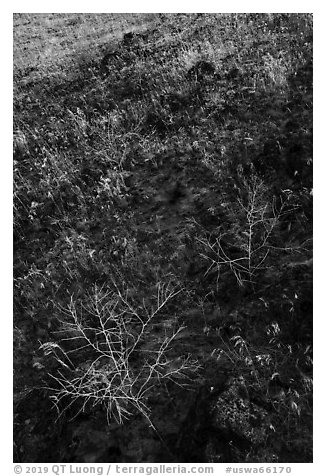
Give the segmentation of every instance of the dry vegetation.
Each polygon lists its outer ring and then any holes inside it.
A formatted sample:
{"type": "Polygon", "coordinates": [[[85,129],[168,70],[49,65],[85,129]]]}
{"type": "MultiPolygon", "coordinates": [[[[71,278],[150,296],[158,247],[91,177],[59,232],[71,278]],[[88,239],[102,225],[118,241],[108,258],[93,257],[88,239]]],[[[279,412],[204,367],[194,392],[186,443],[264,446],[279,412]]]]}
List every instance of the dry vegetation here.
{"type": "Polygon", "coordinates": [[[14,14],[14,266],[15,462],[312,462],[312,16],[307,14],[14,14]]]}

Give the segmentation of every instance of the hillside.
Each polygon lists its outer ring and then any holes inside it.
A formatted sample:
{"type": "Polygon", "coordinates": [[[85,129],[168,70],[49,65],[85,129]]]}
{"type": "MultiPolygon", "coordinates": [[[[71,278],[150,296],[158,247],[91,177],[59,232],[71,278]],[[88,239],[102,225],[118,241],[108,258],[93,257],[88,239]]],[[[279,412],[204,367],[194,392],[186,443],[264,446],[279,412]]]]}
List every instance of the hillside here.
{"type": "Polygon", "coordinates": [[[312,18],[311,14],[14,14],[14,460],[20,462],[312,462],[312,18]]]}

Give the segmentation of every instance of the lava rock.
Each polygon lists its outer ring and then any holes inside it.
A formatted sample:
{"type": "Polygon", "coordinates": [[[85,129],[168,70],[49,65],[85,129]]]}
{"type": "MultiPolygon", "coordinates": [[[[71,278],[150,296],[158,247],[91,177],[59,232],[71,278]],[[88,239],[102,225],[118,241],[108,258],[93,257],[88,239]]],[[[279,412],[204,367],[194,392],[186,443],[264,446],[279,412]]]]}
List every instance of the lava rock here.
{"type": "Polygon", "coordinates": [[[188,78],[195,79],[198,81],[201,81],[206,77],[212,76],[217,74],[216,71],[215,66],[211,63],[202,60],[198,62],[189,69],[187,74],[188,78]]]}

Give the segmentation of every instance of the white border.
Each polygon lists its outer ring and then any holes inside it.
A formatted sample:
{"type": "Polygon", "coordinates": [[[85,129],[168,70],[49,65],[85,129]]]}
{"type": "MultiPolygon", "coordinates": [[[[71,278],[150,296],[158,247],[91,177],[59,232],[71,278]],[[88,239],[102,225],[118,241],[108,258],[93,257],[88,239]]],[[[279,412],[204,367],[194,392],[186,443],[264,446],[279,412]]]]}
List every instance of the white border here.
{"type": "Polygon", "coordinates": [[[123,0],[116,2],[92,1],[84,2],[60,0],[56,2],[32,1],[27,2],[14,0],[11,5],[11,10],[14,12],[38,13],[36,12],[47,13],[58,12],[71,13],[75,12],[92,13],[108,12],[111,13],[164,13],[185,12],[189,13],[196,12],[210,13],[217,12],[223,13],[244,12],[258,12],[308,13],[312,12],[314,2],[292,1],[283,2],[279,0],[267,3],[260,1],[254,1],[244,2],[231,0],[226,2],[218,2],[204,0],[197,3],[184,0],[176,2],[177,1],[169,0],[163,2],[151,1],[140,1],[134,2],[123,0]]]}

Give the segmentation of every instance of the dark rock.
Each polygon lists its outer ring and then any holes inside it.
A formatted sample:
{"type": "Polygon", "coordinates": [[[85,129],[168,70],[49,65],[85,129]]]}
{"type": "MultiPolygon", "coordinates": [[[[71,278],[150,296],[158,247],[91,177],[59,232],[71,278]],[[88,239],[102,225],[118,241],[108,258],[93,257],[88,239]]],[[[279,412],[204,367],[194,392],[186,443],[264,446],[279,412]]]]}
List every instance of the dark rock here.
{"type": "Polygon", "coordinates": [[[168,125],[157,112],[151,111],[149,111],[147,115],[146,121],[145,126],[146,124],[146,128],[149,127],[154,128],[160,135],[164,135],[168,130],[168,125]]]}
{"type": "Polygon", "coordinates": [[[69,461],[72,462],[91,463],[110,462],[118,462],[121,458],[121,451],[112,431],[110,432],[108,426],[104,425],[102,429],[100,428],[97,429],[94,422],[90,420],[86,420],[77,425],[75,424],[72,429],[71,436],[69,461]]]}
{"type": "Polygon", "coordinates": [[[268,139],[264,144],[263,149],[259,155],[253,158],[253,164],[257,172],[263,176],[267,174],[272,170],[273,170],[279,173],[284,173],[285,162],[281,148],[280,142],[277,138],[275,139],[268,139]]]}
{"type": "Polygon", "coordinates": [[[227,79],[231,80],[236,78],[239,76],[239,72],[240,73],[238,68],[234,67],[227,73],[227,79]]]}
{"type": "Polygon", "coordinates": [[[191,102],[189,97],[186,95],[179,94],[175,93],[171,93],[169,94],[163,95],[160,97],[160,101],[162,105],[163,106],[168,105],[173,113],[180,111],[181,111],[186,108],[189,104],[191,102]]]}
{"type": "Polygon", "coordinates": [[[285,152],[286,158],[286,172],[289,177],[301,176],[306,166],[310,169],[307,165],[307,159],[308,151],[306,151],[304,146],[300,143],[292,143],[285,152]]]}
{"type": "Polygon", "coordinates": [[[138,41],[147,42],[149,38],[149,33],[142,33],[126,32],[123,37],[122,44],[124,47],[128,47],[134,44],[140,42],[138,41]]]}
{"type": "Polygon", "coordinates": [[[100,66],[100,73],[104,74],[109,72],[111,67],[116,67],[117,65],[117,61],[121,60],[121,56],[118,50],[114,51],[110,51],[105,54],[101,61],[100,66]]]}
{"type": "Polygon", "coordinates": [[[169,196],[168,203],[171,205],[175,204],[181,199],[186,197],[186,192],[183,185],[178,181],[176,181],[169,192],[169,196]]]}
{"type": "Polygon", "coordinates": [[[133,42],[135,38],[136,35],[132,32],[128,32],[124,34],[122,42],[123,46],[130,46],[133,42]]]}
{"type": "Polygon", "coordinates": [[[231,380],[231,384],[227,390],[223,392],[211,407],[211,418],[212,426],[217,432],[224,431],[241,439],[245,440],[252,445],[258,445],[263,443],[266,439],[269,429],[269,421],[268,414],[266,410],[250,402],[248,392],[243,378],[236,378],[231,380]]]}
{"type": "Polygon", "coordinates": [[[310,89],[312,89],[313,79],[313,62],[314,61],[310,60],[308,62],[299,68],[296,72],[289,75],[288,80],[290,86],[294,89],[302,87],[306,87],[310,89]]]}
{"type": "Polygon", "coordinates": [[[214,65],[211,63],[202,60],[198,62],[189,69],[187,75],[190,78],[196,79],[197,81],[201,81],[206,77],[212,76],[216,74],[216,70],[214,65]]]}
{"type": "Polygon", "coordinates": [[[217,385],[200,391],[193,406],[190,411],[184,425],[184,429],[178,440],[178,449],[183,462],[239,462],[244,461],[245,456],[248,452],[257,450],[263,445],[270,432],[270,423],[267,411],[251,401],[244,380],[240,378],[230,378],[224,389],[217,385]]]}

